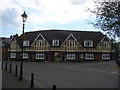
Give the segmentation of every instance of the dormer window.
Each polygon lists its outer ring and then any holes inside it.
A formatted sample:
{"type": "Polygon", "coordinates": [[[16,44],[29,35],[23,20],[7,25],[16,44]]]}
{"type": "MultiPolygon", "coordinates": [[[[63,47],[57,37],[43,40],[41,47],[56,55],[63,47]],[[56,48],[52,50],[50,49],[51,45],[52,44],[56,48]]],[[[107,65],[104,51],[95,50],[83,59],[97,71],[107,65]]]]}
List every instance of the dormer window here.
{"type": "Polygon", "coordinates": [[[29,46],[29,44],[30,44],[28,40],[24,40],[26,41],[23,41],[23,46],[29,46]]]}
{"type": "Polygon", "coordinates": [[[85,40],[87,41],[84,41],[84,46],[87,47],[93,47],[93,41],[89,40],[85,40]]]}
{"type": "Polygon", "coordinates": [[[59,40],[53,40],[52,43],[53,46],[59,46],[59,40]]]}

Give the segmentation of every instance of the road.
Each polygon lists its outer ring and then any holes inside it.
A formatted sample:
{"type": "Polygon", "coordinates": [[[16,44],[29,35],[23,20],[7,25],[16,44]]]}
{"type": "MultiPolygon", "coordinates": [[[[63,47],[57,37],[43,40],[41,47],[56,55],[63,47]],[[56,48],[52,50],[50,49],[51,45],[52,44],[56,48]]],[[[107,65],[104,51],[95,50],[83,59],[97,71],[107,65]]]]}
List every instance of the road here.
{"type": "MultiPolygon", "coordinates": [[[[115,62],[116,61],[103,61],[101,62],[83,62],[79,63],[73,62],[25,62],[23,63],[24,67],[23,72],[24,70],[24,76],[25,78],[29,78],[31,73],[34,73],[35,75],[35,81],[40,87],[45,88],[51,88],[53,84],[57,85],[57,88],[118,88],[118,72],[112,69],[112,68],[117,66],[115,62]]],[[[13,73],[15,69],[15,65],[19,65],[20,63],[21,62],[13,61],[7,61],[8,63],[12,63],[12,71],[13,73]]],[[[9,66],[8,67],[9,69],[9,66]]]]}

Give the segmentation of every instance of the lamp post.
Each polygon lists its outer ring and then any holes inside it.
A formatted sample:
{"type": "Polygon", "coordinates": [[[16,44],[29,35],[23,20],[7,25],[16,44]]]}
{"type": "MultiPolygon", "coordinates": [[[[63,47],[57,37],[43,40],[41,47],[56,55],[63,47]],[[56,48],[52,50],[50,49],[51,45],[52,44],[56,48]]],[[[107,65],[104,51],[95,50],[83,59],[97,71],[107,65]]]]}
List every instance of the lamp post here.
{"type": "Polygon", "coordinates": [[[22,38],[22,55],[20,56],[22,56],[21,60],[20,69],[20,75],[19,80],[23,80],[23,47],[24,49],[23,44],[24,38],[23,40],[24,36],[24,30],[25,24],[27,17],[27,15],[24,10],[24,13],[20,16],[22,16],[23,24],[23,28],[22,35],[23,33],[22,38]]]}

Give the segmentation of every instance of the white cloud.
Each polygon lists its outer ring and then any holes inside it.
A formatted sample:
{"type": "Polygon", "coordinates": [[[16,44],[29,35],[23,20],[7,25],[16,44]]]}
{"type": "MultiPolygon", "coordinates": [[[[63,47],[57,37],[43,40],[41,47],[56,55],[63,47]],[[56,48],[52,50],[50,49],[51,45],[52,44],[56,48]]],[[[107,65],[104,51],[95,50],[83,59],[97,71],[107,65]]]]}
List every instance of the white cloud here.
{"type": "Polygon", "coordinates": [[[0,4],[0,11],[4,11],[5,9],[10,7],[11,3],[11,1],[9,0],[2,0],[2,2],[0,4]]]}
{"type": "Polygon", "coordinates": [[[21,8],[15,4],[12,0],[3,0],[0,4],[0,20],[3,22],[0,23],[0,27],[2,24],[2,27],[12,27],[19,28],[20,26],[19,27],[20,23],[20,17],[19,16],[21,12],[21,8]]]}
{"type": "Polygon", "coordinates": [[[33,30],[47,30],[44,28],[40,27],[36,26],[38,27],[33,28],[33,30]]]}
{"type": "Polygon", "coordinates": [[[5,26],[16,27],[21,28],[22,24],[21,16],[20,16],[23,11],[21,10],[29,10],[29,12],[27,22],[27,26],[30,22],[31,23],[34,25],[41,24],[39,23],[52,22],[56,22],[62,24],[64,24],[73,21],[86,18],[90,16],[90,13],[88,12],[86,12],[86,7],[90,7],[92,10],[94,7],[94,2],[93,4],[92,0],[3,0],[1,5],[0,6],[0,11],[2,14],[0,16],[4,17],[2,24],[7,25],[5,26]],[[36,10],[37,12],[34,11],[36,10]]]}
{"type": "Polygon", "coordinates": [[[38,0],[40,1],[36,0],[15,0],[17,1],[19,5],[26,7],[29,7],[27,8],[31,9],[31,14],[29,14],[29,19],[28,19],[29,21],[27,22],[34,22],[34,24],[37,24],[47,22],[54,22],[52,21],[64,24],[65,23],[72,21],[89,17],[90,15],[90,13],[88,12],[86,12],[87,7],[94,8],[94,2],[93,4],[92,0],[83,0],[85,1],[77,0],[38,0]],[[32,9],[38,10],[38,11],[36,14],[32,9]]]}
{"type": "Polygon", "coordinates": [[[50,29],[40,27],[38,26],[35,27],[30,29],[24,32],[36,31],[41,30],[48,30],[50,29]]]}

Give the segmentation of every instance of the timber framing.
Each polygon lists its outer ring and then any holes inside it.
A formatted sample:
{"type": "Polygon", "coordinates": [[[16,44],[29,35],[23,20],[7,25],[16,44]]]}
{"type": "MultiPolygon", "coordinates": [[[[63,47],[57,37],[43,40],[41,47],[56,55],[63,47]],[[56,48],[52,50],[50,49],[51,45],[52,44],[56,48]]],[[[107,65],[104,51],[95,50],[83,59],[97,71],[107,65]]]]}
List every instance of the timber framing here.
{"type": "Polygon", "coordinates": [[[110,39],[106,36],[104,35],[100,32],[87,31],[83,31],[59,30],[40,30],[42,31],[27,32],[23,35],[19,36],[15,36],[15,35],[11,38],[10,47],[8,51],[9,51],[9,58],[12,60],[18,60],[22,59],[21,55],[22,53],[21,48],[22,46],[21,37],[24,36],[24,40],[26,40],[30,42],[30,45],[25,47],[24,48],[24,53],[26,53],[28,57],[27,56],[25,60],[32,61],[79,61],[94,60],[98,61],[105,60],[110,60],[114,59],[113,55],[114,51],[112,47],[112,43],[110,39]],[[53,43],[57,45],[58,46],[54,46],[53,43]],[[15,55],[16,56],[11,56],[11,55],[15,55]],[[88,46],[91,45],[90,47],[88,46]]]}

